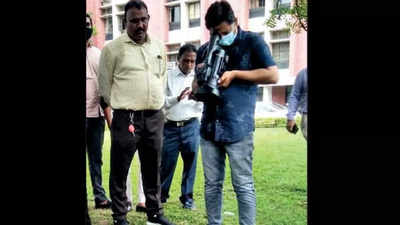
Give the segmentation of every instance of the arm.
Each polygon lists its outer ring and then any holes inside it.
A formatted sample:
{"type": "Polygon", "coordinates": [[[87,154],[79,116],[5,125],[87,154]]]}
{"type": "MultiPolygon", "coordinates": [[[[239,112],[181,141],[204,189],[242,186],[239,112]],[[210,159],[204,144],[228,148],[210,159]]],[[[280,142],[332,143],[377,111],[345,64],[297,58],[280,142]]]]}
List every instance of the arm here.
{"type": "Polygon", "coordinates": [[[114,65],[115,59],[111,54],[111,53],[109,49],[110,48],[104,47],[101,53],[99,65],[99,74],[98,79],[100,96],[104,98],[104,102],[105,102],[107,106],[110,106],[110,100],[111,92],[112,80],[114,69],[114,65]]]}
{"type": "Polygon", "coordinates": [[[232,80],[236,78],[244,80],[251,81],[258,84],[270,84],[277,83],[278,79],[278,70],[277,66],[269,66],[271,67],[261,69],[249,70],[238,70],[226,71],[219,80],[218,82],[220,85],[224,87],[228,87],[232,80]]]}
{"type": "Polygon", "coordinates": [[[169,73],[168,75],[166,85],[166,90],[165,105],[166,109],[168,109],[177,104],[178,102],[178,96],[173,96],[168,84],[168,83],[170,80],[171,79],[169,73]]]}
{"type": "Polygon", "coordinates": [[[294,86],[288,99],[288,104],[287,123],[287,129],[290,133],[292,131],[295,124],[296,124],[295,119],[295,117],[298,106],[300,100],[302,87],[303,83],[301,81],[303,80],[302,75],[303,77],[303,73],[300,73],[296,78],[294,86]]]}
{"type": "Polygon", "coordinates": [[[109,129],[111,129],[112,116],[111,107],[109,107],[109,106],[105,108],[104,111],[105,118],[109,129]]]}

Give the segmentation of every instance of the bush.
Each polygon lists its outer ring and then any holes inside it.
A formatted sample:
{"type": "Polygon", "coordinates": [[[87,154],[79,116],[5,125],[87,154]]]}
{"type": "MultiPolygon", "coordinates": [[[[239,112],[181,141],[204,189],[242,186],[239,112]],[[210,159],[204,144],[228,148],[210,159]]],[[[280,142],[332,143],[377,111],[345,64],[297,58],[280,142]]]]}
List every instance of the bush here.
{"type": "MultiPolygon", "coordinates": [[[[267,128],[282,127],[286,127],[287,119],[288,118],[284,118],[280,117],[282,118],[255,118],[255,127],[258,128],[267,128]]],[[[298,115],[295,120],[296,120],[296,124],[300,125],[301,119],[300,115],[299,117],[298,115]]]]}

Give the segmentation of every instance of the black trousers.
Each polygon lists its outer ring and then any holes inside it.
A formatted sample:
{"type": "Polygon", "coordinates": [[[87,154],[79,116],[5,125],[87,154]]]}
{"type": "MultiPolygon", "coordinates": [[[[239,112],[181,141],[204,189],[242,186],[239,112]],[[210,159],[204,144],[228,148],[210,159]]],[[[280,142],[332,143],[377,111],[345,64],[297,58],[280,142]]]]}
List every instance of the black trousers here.
{"type": "Polygon", "coordinates": [[[120,110],[114,110],[111,131],[111,146],[110,179],[110,192],[112,203],[112,215],[114,219],[125,219],[127,212],[126,182],[129,169],[136,149],[138,149],[142,175],[143,187],[146,200],[147,216],[150,217],[156,214],[163,214],[162,207],[160,200],[161,191],[160,186],[160,176],[161,154],[163,140],[164,116],[162,110],[146,110],[142,111],[120,110]],[[133,112],[133,118],[135,130],[135,135],[128,131],[130,116],[133,112]]]}

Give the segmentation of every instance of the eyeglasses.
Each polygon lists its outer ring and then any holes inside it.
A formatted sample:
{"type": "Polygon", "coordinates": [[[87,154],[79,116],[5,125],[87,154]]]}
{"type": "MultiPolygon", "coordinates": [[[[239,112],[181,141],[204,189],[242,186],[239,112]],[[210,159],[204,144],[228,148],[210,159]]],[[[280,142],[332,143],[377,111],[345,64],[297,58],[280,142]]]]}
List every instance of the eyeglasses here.
{"type": "Polygon", "coordinates": [[[145,17],[137,18],[133,18],[129,20],[129,22],[135,24],[139,24],[140,21],[146,24],[147,23],[148,23],[150,16],[148,15],[145,17]]]}

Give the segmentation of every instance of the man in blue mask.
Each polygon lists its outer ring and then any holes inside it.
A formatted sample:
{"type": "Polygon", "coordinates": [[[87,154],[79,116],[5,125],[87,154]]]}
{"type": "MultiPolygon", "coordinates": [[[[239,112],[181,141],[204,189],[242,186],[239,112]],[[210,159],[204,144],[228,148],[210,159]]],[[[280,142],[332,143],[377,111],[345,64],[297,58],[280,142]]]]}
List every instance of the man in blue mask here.
{"type": "MultiPolygon", "coordinates": [[[[217,104],[205,103],[202,118],[200,130],[201,139],[200,141],[205,182],[205,197],[208,220],[208,225],[222,225],[222,194],[225,172],[225,159],[227,154],[231,170],[232,184],[237,197],[239,212],[239,225],[255,225],[256,211],[256,199],[252,171],[254,119],[254,115],[257,91],[257,84],[269,84],[278,82],[278,70],[267,45],[260,35],[255,33],[241,30],[234,15],[232,8],[226,1],[216,1],[208,8],[205,18],[207,28],[212,33],[217,33],[220,37],[219,45],[224,49],[228,57],[226,69],[218,81],[221,101],[217,104]]],[[[197,69],[202,68],[207,51],[208,42],[198,49],[196,63],[197,69]]],[[[196,78],[192,86],[194,94],[198,87],[196,78]]]]}

